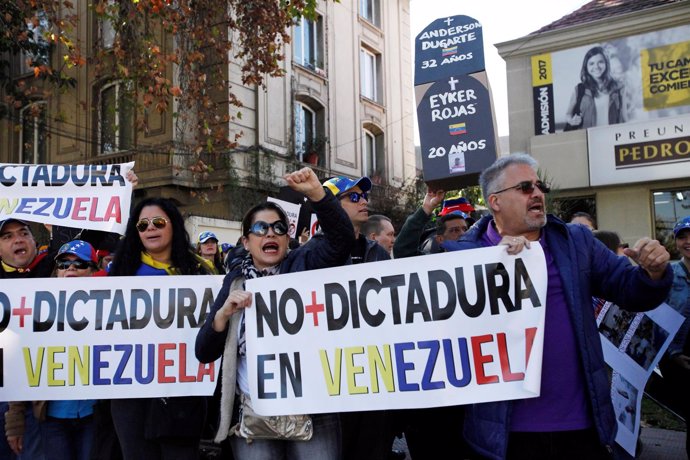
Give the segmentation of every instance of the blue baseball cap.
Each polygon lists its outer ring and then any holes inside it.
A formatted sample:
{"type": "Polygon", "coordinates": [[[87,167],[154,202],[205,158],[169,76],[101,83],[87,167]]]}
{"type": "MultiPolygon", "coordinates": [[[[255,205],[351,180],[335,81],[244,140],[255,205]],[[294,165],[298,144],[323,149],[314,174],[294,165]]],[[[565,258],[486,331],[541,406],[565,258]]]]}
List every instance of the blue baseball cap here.
{"type": "Polygon", "coordinates": [[[686,229],[690,229],[690,216],[687,216],[676,223],[673,229],[674,237],[678,237],[677,236],[679,232],[686,229]]]}
{"type": "Polygon", "coordinates": [[[92,245],[85,241],[81,240],[73,240],[73,241],[63,244],[59,249],[55,259],[58,260],[62,255],[69,254],[75,255],[79,259],[83,261],[98,264],[98,257],[96,252],[92,245]]]}
{"type": "Polygon", "coordinates": [[[339,176],[330,179],[324,182],[323,186],[330,190],[336,197],[338,197],[348,191],[357,186],[359,186],[363,193],[371,190],[372,186],[371,180],[365,176],[355,180],[353,180],[343,176],[339,176]]]}
{"type": "Polygon", "coordinates": [[[212,232],[208,231],[204,231],[199,234],[198,241],[200,243],[204,243],[208,241],[210,239],[215,239],[218,243],[218,239],[216,235],[212,232]]]}
{"type": "Polygon", "coordinates": [[[221,246],[221,252],[224,253],[225,253],[234,247],[232,244],[228,243],[222,243],[221,246]]]}

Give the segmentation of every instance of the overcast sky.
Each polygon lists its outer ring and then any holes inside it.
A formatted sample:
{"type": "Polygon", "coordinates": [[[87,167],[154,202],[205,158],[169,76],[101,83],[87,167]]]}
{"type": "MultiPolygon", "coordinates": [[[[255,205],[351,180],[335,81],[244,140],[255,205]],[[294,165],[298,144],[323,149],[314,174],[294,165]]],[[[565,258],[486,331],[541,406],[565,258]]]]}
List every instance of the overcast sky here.
{"type": "MultiPolygon", "coordinates": [[[[576,10],[591,0],[477,0],[473,1],[451,0],[411,0],[411,34],[413,40],[427,26],[437,18],[459,15],[469,16],[480,22],[483,28],[485,62],[492,92],[498,132],[499,136],[508,135],[508,123],[506,77],[505,63],[496,50],[494,44],[522,37],[576,10]]],[[[415,133],[415,143],[419,143],[419,136],[415,133]]],[[[415,131],[417,127],[415,118],[415,131]]],[[[414,42],[412,48],[414,54],[414,42]]]]}

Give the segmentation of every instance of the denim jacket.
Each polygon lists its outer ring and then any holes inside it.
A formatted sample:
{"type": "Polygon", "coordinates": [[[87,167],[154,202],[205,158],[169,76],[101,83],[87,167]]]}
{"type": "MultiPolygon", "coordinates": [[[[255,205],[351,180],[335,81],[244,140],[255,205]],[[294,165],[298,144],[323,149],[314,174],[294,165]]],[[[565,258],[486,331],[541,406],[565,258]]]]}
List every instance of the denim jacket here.
{"type": "MultiPolygon", "coordinates": [[[[685,320],[675,336],[667,351],[667,356],[674,356],[684,352],[684,348],[690,328],[690,322],[688,318],[690,315],[690,277],[681,260],[672,264],[673,272],[673,282],[672,287],[666,302],[669,305],[684,316],[685,320]]],[[[685,354],[689,351],[685,349],[685,354]]]]}

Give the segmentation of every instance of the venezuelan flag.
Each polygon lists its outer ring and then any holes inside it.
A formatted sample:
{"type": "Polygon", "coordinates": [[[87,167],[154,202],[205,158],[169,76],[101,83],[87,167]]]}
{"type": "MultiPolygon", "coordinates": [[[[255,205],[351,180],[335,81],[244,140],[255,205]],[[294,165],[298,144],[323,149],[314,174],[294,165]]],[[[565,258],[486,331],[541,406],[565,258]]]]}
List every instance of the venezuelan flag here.
{"type": "Polygon", "coordinates": [[[452,136],[466,134],[467,132],[466,128],[466,124],[463,122],[464,123],[460,123],[449,125],[449,134],[452,136]]]}
{"type": "Polygon", "coordinates": [[[456,46],[445,48],[442,49],[442,57],[450,56],[453,55],[457,54],[458,47],[456,46]]]}

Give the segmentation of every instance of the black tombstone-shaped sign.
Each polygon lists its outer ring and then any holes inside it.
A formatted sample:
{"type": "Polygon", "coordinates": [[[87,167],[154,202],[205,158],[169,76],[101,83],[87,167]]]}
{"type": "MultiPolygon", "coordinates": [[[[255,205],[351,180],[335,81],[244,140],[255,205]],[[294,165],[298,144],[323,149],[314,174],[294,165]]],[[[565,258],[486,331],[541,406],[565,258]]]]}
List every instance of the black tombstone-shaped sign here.
{"type": "Polygon", "coordinates": [[[490,95],[488,89],[480,80],[468,75],[459,75],[449,77],[431,84],[418,102],[417,109],[424,177],[425,182],[433,188],[439,188],[450,190],[477,184],[480,172],[493,163],[496,158],[496,144],[490,95]]]}
{"type": "Polygon", "coordinates": [[[496,160],[496,142],[491,98],[486,77],[483,48],[482,24],[469,16],[459,15],[435,20],[416,37],[415,72],[415,89],[424,178],[429,187],[451,190],[478,184],[478,174],[496,160]]]}
{"type": "Polygon", "coordinates": [[[485,67],[483,48],[482,26],[479,22],[469,16],[460,15],[446,18],[440,18],[434,21],[416,36],[415,55],[415,86],[447,78],[454,75],[468,74],[483,71],[485,67]]]}

